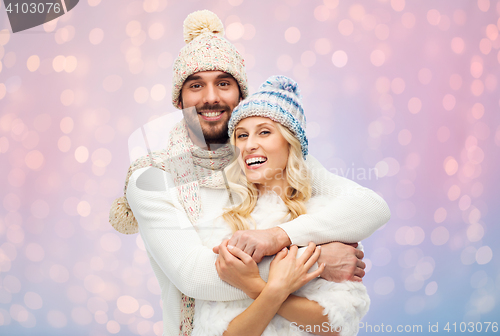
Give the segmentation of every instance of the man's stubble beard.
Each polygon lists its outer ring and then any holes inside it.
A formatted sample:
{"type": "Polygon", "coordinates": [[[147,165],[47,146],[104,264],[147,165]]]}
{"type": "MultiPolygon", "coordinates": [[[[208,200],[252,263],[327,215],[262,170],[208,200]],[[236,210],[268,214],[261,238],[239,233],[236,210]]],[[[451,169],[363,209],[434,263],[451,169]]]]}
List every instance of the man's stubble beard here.
{"type": "Polygon", "coordinates": [[[229,139],[228,134],[228,125],[231,113],[229,106],[225,105],[215,104],[217,105],[205,106],[201,109],[196,108],[196,115],[189,114],[184,116],[188,127],[192,130],[200,129],[199,128],[200,125],[203,134],[204,142],[207,144],[223,144],[227,143],[229,139]],[[210,125],[211,122],[204,121],[198,113],[207,110],[223,110],[223,116],[224,120],[219,120],[215,125],[211,126],[210,125]]]}

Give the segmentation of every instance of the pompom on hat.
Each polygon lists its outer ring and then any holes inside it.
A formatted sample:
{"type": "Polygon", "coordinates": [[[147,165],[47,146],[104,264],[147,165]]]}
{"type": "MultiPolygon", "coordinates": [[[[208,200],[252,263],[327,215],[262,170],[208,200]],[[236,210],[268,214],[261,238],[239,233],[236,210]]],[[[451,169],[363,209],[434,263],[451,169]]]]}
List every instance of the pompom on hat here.
{"type": "Polygon", "coordinates": [[[203,10],[190,13],[184,22],[184,41],[188,44],[181,49],[173,67],[174,71],[173,75],[172,104],[177,108],[180,101],[180,94],[184,81],[192,74],[203,71],[222,71],[231,74],[238,83],[243,98],[248,97],[248,86],[246,73],[243,59],[234,46],[223,37],[224,31],[223,24],[216,14],[208,10],[203,10]]]}
{"type": "Polygon", "coordinates": [[[279,76],[272,76],[265,82],[260,87],[258,91],[239,103],[239,104],[233,111],[228,126],[228,134],[231,139],[235,128],[242,119],[254,116],[266,117],[287,127],[296,137],[301,142],[302,153],[305,158],[308,153],[308,142],[305,131],[306,125],[306,120],[301,102],[301,97],[297,83],[293,80],[285,76],[277,75],[279,76]]]}

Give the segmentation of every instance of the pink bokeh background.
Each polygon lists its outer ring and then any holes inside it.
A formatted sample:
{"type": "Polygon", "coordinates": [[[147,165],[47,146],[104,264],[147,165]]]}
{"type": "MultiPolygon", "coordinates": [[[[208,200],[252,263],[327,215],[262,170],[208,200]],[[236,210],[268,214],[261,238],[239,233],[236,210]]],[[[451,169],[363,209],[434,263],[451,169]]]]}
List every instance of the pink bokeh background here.
{"type": "MultiPolygon", "coordinates": [[[[128,137],[142,125],[159,116],[175,111],[170,98],[173,61],[183,44],[182,21],[191,11],[212,9],[224,23],[226,36],[245,57],[251,93],[270,75],[281,74],[294,78],[301,87],[311,153],[328,169],[379,192],[391,207],[392,220],[364,242],[368,272],[364,280],[373,302],[364,322],[372,326],[422,325],[426,335],[429,324],[439,323],[440,331],[447,322],[500,322],[500,266],[498,244],[500,137],[500,0],[429,1],[381,0],[366,1],[246,0],[195,1],[153,0],[81,0],[75,8],[57,20],[12,35],[4,5],[0,5],[0,333],[7,335],[162,335],[160,290],[139,235],[124,236],[114,231],[107,220],[111,202],[121,195],[129,162],[128,137]]],[[[359,334],[371,334],[365,324],[359,334]]]]}

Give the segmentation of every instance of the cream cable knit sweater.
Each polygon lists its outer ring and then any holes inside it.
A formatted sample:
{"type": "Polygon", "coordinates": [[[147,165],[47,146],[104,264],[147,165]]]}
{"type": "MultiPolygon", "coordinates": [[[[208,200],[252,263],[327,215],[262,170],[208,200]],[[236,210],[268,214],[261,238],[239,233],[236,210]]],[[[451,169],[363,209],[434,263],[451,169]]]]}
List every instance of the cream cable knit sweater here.
{"type": "MultiPolygon", "coordinates": [[[[141,182],[151,185],[151,188],[137,187],[137,180],[147,168],[135,171],[130,178],[126,197],[139,223],[139,231],[144,241],[149,258],[162,290],[164,335],[179,335],[181,291],[186,295],[197,299],[213,301],[231,301],[245,299],[247,295],[219,279],[214,265],[216,256],[211,249],[203,245],[199,235],[192,227],[182,207],[174,193],[168,191],[147,191],[143,190],[158,190],[158,185],[175,186],[168,173],[162,172],[141,182]]],[[[287,223],[279,225],[289,236],[293,244],[305,246],[310,241],[320,244],[332,241],[357,242],[366,238],[390,219],[390,212],[386,202],[374,192],[347,179],[330,173],[316,160],[309,155],[306,162],[313,175],[313,196],[324,196],[330,199],[329,206],[317,213],[307,214],[287,223]]],[[[227,190],[200,188],[203,214],[205,218],[215,219],[218,211],[229,204],[227,190]]],[[[259,265],[261,276],[267,281],[270,258],[265,258],[259,265]]]]}
{"type": "MultiPolygon", "coordinates": [[[[340,336],[352,336],[357,334],[360,320],[368,311],[370,300],[365,287],[362,283],[349,281],[338,283],[330,282],[320,278],[315,278],[293,294],[318,302],[324,309],[324,314],[328,316],[329,324],[316,325],[314,331],[340,331],[340,336]]],[[[250,306],[253,300],[248,298],[246,299],[226,302],[220,301],[208,301],[199,299],[195,299],[195,308],[193,336],[221,336],[227,328],[230,322],[250,306]]],[[[257,224],[256,229],[269,229],[284,221],[284,217],[287,217],[288,208],[276,193],[267,193],[260,197],[254,210],[251,215],[257,224]]],[[[201,222],[199,233],[202,243],[209,248],[219,245],[222,240],[229,238],[232,234],[230,227],[220,216],[217,220],[201,222]]],[[[279,315],[275,315],[262,334],[262,336],[292,336],[313,335],[305,330],[301,331],[298,327],[279,315]]],[[[307,213],[318,213],[330,205],[327,197],[314,197],[307,204],[307,213]]],[[[361,244],[357,247],[362,250],[361,244]]]]}

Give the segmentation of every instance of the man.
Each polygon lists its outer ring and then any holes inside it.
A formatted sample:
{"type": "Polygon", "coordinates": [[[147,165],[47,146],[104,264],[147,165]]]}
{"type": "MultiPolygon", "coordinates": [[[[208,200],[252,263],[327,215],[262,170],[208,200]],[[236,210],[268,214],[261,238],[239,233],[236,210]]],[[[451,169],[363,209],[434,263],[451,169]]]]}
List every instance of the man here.
{"type": "MultiPolygon", "coordinates": [[[[114,204],[109,218],[114,227],[126,233],[133,232],[119,229],[124,221],[135,222],[131,214],[133,210],[152,265],[162,289],[164,335],[175,335],[179,333],[179,323],[183,334],[189,334],[189,324],[193,315],[192,298],[215,301],[236,300],[246,298],[245,294],[219,279],[214,265],[217,255],[203,246],[195,230],[179,229],[195,224],[203,211],[211,211],[210,205],[213,200],[200,200],[204,188],[224,188],[222,169],[227,158],[227,123],[235,106],[249,94],[243,60],[234,47],[222,37],[223,27],[219,19],[209,11],[191,13],[184,23],[184,34],[187,45],[181,50],[174,64],[173,89],[173,104],[180,109],[195,107],[195,114],[185,114],[185,120],[172,131],[169,146],[164,152],[152,154],[145,165],[134,163],[129,171],[126,197],[114,204]],[[166,170],[167,184],[175,186],[178,198],[167,192],[148,190],[137,185],[142,175],[151,165],[166,170]],[[175,168],[175,160],[189,163],[185,171],[175,168]],[[190,174],[198,178],[185,178],[190,174]],[[121,211],[114,207],[121,204],[121,211]]],[[[377,194],[346,179],[331,175],[310,155],[306,160],[313,173],[313,195],[331,196],[331,206],[322,213],[308,214],[272,229],[239,231],[230,238],[229,244],[240,248],[258,261],[262,278],[267,279],[270,259],[262,257],[273,255],[289,244],[305,246],[311,241],[320,244],[336,241],[354,243],[367,237],[388,220],[390,215],[387,205],[377,194]]],[[[337,243],[323,245],[319,263],[325,262],[328,266],[321,276],[330,281],[359,280],[364,276],[363,254],[351,246],[337,243]]],[[[162,183],[153,176],[144,182],[153,186],[162,183]]]]}

